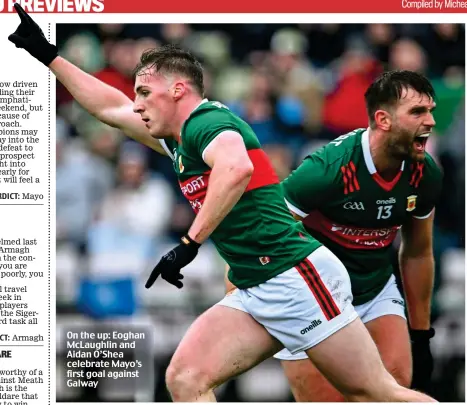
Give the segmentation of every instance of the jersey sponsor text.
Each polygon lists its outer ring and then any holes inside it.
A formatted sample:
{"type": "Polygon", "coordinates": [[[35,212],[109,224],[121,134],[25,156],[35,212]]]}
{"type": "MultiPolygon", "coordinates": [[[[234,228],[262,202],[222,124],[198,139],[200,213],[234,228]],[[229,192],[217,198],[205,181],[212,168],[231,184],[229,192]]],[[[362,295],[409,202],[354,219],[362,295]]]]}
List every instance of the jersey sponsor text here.
{"type": "Polygon", "coordinates": [[[324,235],[328,238],[342,246],[349,249],[379,249],[387,247],[393,242],[400,227],[396,226],[383,228],[368,228],[356,227],[349,225],[336,224],[317,211],[314,211],[304,219],[305,225],[309,228],[314,230],[324,235]]]}
{"type": "Polygon", "coordinates": [[[198,176],[194,176],[190,178],[183,182],[179,182],[181,190],[183,194],[187,199],[190,203],[195,213],[197,214],[201,208],[205,198],[209,181],[210,171],[198,176]]]}

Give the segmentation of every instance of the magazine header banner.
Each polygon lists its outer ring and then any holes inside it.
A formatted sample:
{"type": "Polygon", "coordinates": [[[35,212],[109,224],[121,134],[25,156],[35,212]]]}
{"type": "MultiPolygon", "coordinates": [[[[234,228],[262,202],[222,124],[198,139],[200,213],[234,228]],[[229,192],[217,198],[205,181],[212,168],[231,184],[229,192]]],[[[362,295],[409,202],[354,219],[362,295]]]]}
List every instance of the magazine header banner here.
{"type": "Polygon", "coordinates": [[[14,2],[20,3],[27,13],[161,13],[467,13],[467,1],[455,0],[388,0],[376,2],[372,0],[354,0],[314,1],[304,0],[292,2],[281,1],[275,2],[252,2],[248,0],[238,0],[234,2],[220,2],[216,0],[206,0],[197,2],[189,1],[148,1],[108,0],[0,0],[0,13],[14,13],[14,2]]]}

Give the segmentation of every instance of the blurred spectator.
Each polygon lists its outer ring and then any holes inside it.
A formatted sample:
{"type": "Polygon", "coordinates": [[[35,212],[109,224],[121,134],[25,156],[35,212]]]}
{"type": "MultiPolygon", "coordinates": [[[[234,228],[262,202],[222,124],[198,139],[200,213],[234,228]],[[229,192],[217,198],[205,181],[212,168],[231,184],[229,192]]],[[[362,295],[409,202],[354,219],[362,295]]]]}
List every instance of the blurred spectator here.
{"type": "Polygon", "coordinates": [[[427,58],[424,50],[419,43],[411,39],[402,38],[393,43],[390,49],[389,60],[389,70],[395,70],[399,69],[404,70],[411,70],[426,74],[427,66],[427,58]]]}
{"type": "Polygon", "coordinates": [[[395,29],[393,25],[380,23],[378,24],[368,24],[365,28],[365,37],[376,58],[385,65],[387,65],[389,58],[389,53],[391,45],[395,39],[396,35],[395,29]]]}
{"type": "Polygon", "coordinates": [[[433,76],[444,76],[448,71],[454,68],[459,69],[463,72],[465,65],[465,54],[459,50],[465,47],[465,31],[462,25],[456,24],[435,24],[429,28],[428,33],[422,43],[427,50],[429,56],[430,70],[433,76]]]}
{"type": "Polygon", "coordinates": [[[105,161],[92,154],[84,147],[84,143],[70,138],[69,133],[70,128],[63,119],[57,116],[56,147],[56,205],[57,209],[56,224],[57,242],[70,242],[80,250],[84,250],[86,245],[86,234],[95,210],[109,190],[112,183],[113,172],[109,164],[105,161]]]}
{"type": "Polygon", "coordinates": [[[299,26],[303,30],[307,37],[309,45],[307,51],[307,56],[318,66],[325,66],[337,59],[344,51],[346,46],[346,37],[345,26],[341,24],[326,24],[304,24],[299,26]]]}
{"type": "Polygon", "coordinates": [[[104,68],[95,73],[95,77],[108,84],[120,90],[132,100],[134,97],[134,85],[132,75],[133,70],[139,59],[140,54],[137,54],[135,48],[135,41],[131,40],[124,40],[112,43],[107,52],[108,65],[104,68]]]}
{"type": "Polygon", "coordinates": [[[116,168],[117,180],[115,188],[107,194],[97,211],[93,227],[109,227],[123,235],[145,238],[153,242],[163,239],[169,225],[170,217],[163,213],[170,212],[174,203],[174,197],[172,189],[164,178],[158,175],[149,173],[147,169],[147,148],[132,141],[128,141],[122,144],[116,168]]]}
{"type": "Polygon", "coordinates": [[[364,95],[365,91],[372,82],[382,71],[382,65],[372,55],[363,49],[348,49],[342,56],[339,65],[338,77],[335,89],[326,96],[323,109],[323,123],[329,133],[328,137],[333,138],[350,131],[354,129],[368,126],[368,118],[365,104],[364,95]]]}

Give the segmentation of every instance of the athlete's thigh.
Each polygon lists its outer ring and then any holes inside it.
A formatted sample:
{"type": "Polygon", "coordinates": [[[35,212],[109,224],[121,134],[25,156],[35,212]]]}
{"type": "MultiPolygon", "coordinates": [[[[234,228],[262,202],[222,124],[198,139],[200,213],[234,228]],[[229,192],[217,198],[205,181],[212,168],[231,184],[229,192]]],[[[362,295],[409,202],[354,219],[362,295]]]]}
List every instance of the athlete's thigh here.
{"type": "MultiPolygon", "coordinates": [[[[393,276],[382,291],[371,301],[355,308],[370,333],[377,347],[386,368],[401,385],[409,385],[411,376],[411,365],[409,336],[402,303],[403,298],[398,290],[393,276]]],[[[305,353],[289,354],[291,353],[284,349],[274,356],[282,360],[282,366],[287,377],[296,400],[304,402],[341,402],[341,396],[329,383],[315,366],[305,358],[305,353]]]]}
{"type": "MultiPolygon", "coordinates": [[[[409,385],[411,373],[411,359],[409,338],[407,326],[405,319],[396,315],[386,315],[368,322],[365,326],[368,330],[379,352],[385,367],[401,385],[409,385]]],[[[312,362],[306,358],[299,360],[282,360],[282,366],[290,385],[296,402],[341,402],[341,395],[331,386],[329,382],[312,362]]],[[[350,376],[350,384],[356,384],[354,373],[355,368],[349,368],[352,372],[350,376]]],[[[338,362],[343,367],[346,362],[338,362]]],[[[348,348],[352,347],[349,343],[348,348]]]]}
{"type": "Polygon", "coordinates": [[[208,378],[213,387],[219,385],[228,379],[245,371],[264,360],[271,357],[273,353],[281,349],[282,345],[269,334],[264,327],[254,320],[248,313],[222,305],[215,305],[209,309],[198,318],[189,329],[178,347],[171,361],[171,366],[177,369],[196,373],[204,378],[208,378]]]}
{"type": "Polygon", "coordinates": [[[361,318],[365,324],[377,346],[381,357],[386,368],[396,379],[401,385],[408,386],[411,380],[412,374],[411,348],[407,322],[404,309],[404,300],[397,286],[395,277],[391,276],[383,290],[371,301],[358,307],[358,311],[361,318]]]}
{"type": "Polygon", "coordinates": [[[307,354],[322,374],[343,394],[349,394],[357,392],[361,389],[368,389],[382,381],[382,379],[390,377],[384,367],[380,357],[375,343],[360,318],[357,318],[351,323],[344,327],[316,346],[307,350],[307,354]]]}
{"type": "Polygon", "coordinates": [[[398,382],[404,385],[410,384],[412,370],[411,347],[407,323],[405,319],[397,315],[385,315],[369,321],[365,324],[377,346],[383,362],[386,368],[394,377],[398,382]]]}

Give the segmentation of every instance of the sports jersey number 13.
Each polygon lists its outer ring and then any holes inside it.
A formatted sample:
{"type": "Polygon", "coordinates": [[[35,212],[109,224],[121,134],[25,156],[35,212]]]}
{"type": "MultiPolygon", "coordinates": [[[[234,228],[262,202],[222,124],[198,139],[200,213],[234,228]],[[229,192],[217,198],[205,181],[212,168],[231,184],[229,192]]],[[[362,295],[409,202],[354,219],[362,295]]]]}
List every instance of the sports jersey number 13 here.
{"type": "Polygon", "coordinates": [[[390,217],[392,213],[392,211],[393,205],[389,205],[385,206],[379,206],[378,208],[378,212],[377,219],[386,219],[390,217]]]}

